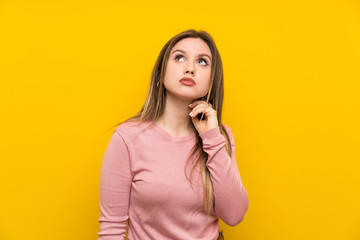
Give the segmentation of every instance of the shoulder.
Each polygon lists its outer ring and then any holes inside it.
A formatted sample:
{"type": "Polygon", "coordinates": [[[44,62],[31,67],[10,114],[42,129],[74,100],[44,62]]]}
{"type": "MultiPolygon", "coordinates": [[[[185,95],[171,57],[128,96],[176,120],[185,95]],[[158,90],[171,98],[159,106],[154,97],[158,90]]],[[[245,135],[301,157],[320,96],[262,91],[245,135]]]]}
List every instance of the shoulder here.
{"type": "Polygon", "coordinates": [[[116,132],[119,134],[125,139],[133,138],[139,135],[142,131],[146,129],[146,127],[150,125],[150,122],[140,121],[127,121],[123,122],[113,131],[116,132]]]}

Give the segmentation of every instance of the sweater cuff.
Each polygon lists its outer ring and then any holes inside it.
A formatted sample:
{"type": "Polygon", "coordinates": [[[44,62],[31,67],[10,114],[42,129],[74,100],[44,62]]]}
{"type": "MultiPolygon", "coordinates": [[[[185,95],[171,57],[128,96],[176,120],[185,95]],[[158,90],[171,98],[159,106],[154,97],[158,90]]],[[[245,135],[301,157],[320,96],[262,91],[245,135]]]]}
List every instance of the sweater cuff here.
{"type": "Polygon", "coordinates": [[[215,128],[211,129],[205,131],[201,133],[199,133],[199,135],[202,139],[203,146],[205,149],[221,145],[226,143],[224,136],[221,134],[219,126],[215,128]]]}

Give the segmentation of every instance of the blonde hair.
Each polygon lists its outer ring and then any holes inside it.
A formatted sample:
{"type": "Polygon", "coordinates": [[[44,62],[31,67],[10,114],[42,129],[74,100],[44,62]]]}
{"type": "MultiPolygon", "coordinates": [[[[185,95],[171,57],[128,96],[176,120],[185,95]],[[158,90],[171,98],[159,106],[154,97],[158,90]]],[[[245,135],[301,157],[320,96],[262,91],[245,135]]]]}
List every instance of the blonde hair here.
{"type": "MultiPolygon", "coordinates": [[[[232,152],[230,140],[225,128],[221,123],[223,98],[224,94],[223,71],[221,58],[213,39],[207,32],[190,29],[177,34],[168,41],[161,50],[153,68],[150,85],[145,103],[139,112],[135,116],[131,117],[124,121],[113,126],[118,126],[124,122],[133,121],[156,121],[162,114],[164,110],[166,98],[166,90],[163,85],[166,67],[171,50],[176,43],[185,38],[201,38],[209,47],[213,57],[211,67],[211,77],[209,90],[206,99],[206,103],[211,103],[213,107],[217,112],[217,117],[221,134],[226,138],[226,149],[230,157],[232,152]]],[[[196,161],[193,161],[190,178],[185,174],[191,184],[191,180],[193,172],[198,164],[200,164],[201,174],[203,183],[204,201],[204,208],[208,215],[213,211],[213,205],[214,203],[212,182],[210,177],[210,173],[206,165],[208,157],[207,153],[203,151],[202,144],[202,140],[196,130],[196,143],[192,149],[186,165],[188,165],[191,157],[196,156],[196,161]]]]}

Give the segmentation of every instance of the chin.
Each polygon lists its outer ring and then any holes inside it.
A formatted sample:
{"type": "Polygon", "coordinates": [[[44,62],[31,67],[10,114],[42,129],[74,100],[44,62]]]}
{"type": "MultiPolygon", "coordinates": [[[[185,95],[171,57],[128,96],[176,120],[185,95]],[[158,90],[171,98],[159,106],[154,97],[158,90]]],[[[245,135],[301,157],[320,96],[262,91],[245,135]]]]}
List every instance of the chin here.
{"type": "Polygon", "coordinates": [[[170,93],[168,90],[168,95],[169,93],[174,96],[173,97],[184,100],[190,101],[203,97],[201,96],[189,93],[183,93],[185,92],[179,93],[170,93]]]}

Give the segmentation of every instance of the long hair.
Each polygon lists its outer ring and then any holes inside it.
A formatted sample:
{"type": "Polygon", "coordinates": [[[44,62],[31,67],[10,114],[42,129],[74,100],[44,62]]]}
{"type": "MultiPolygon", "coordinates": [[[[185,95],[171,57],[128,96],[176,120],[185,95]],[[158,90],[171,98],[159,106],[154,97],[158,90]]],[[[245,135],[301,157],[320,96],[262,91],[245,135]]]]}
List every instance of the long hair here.
{"type": "MultiPolygon", "coordinates": [[[[144,104],[140,111],[135,116],[131,117],[124,121],[113,126],[118,126],[124,122],[137,121],[140,123],[144,121],[156,121],[162,114],[164,110],[166,99],[166,90],[163,85],[166,67],[171,50],[176,43],[185,38],[200,38],[207,44],[211,51],[213,57],[211,67],[210,85],[209,90],[206,96],[206,105],[210,102],[217,113],[218,122],[221,134],[225,137],[226,141],[225,147],[230,157],[232,152],[230,140],[225,128],[221,122],[224,91],[223,69],[220,55],[213,39],[207,32],[190,29],[182,32],[176,35],[167,42],[161,50],[153,68],[149,90],[144,104]]],[[[197,131],[196,132],[196,142],[191,150],[191,154],[187,160],[186,166],[191,162],[192,165],[189,179],[185,171],[186,177],[192,185],[192,181],[191,180],[193,172],[199,164],[201,173],[203,185],[205,211],[209,214],[213,211],[214,202],[213,195],[213,189],[209,171],[206,165],[208,158],[208,154],[202,150],[202,140],[197,131]]]]}

